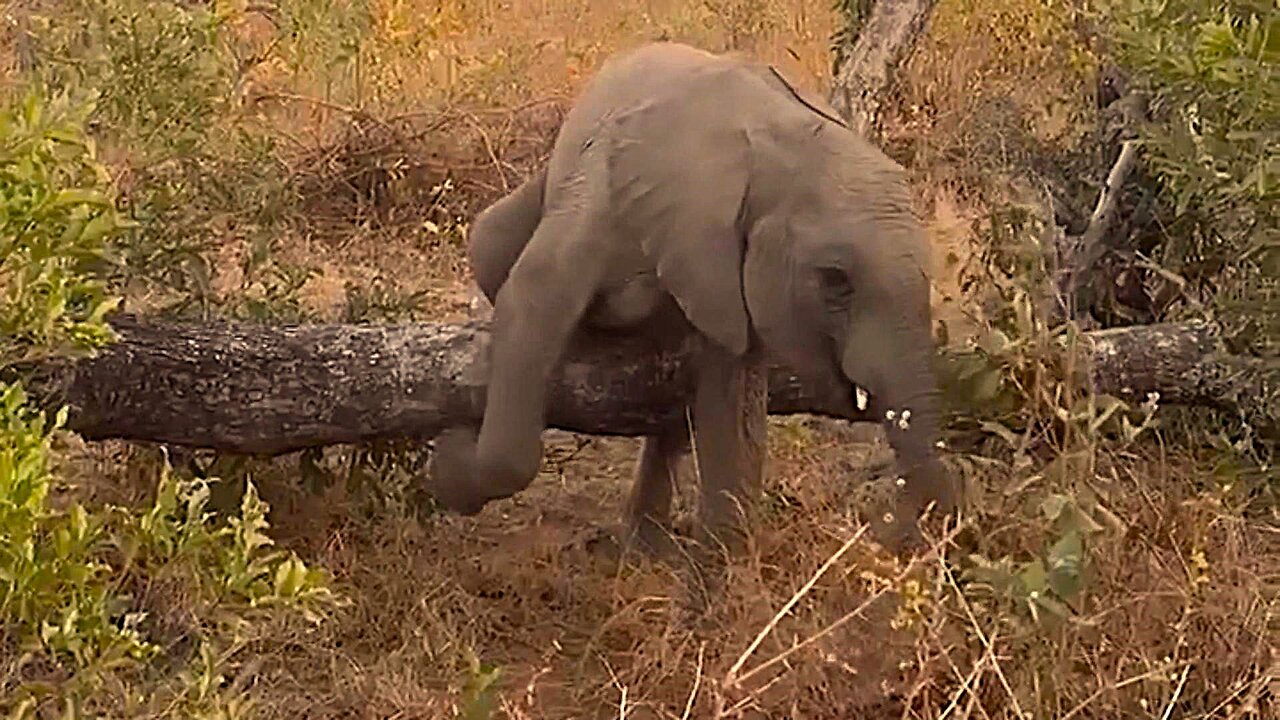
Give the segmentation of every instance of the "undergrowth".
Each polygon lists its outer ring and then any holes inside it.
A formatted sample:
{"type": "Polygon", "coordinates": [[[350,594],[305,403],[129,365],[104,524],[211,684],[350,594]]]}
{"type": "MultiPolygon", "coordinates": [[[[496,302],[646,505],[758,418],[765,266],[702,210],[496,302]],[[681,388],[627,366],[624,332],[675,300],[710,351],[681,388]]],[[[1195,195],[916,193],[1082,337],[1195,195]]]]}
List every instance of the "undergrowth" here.
{"type": "Polygon", "coordinates": [[[49,413],[31,404],[23,387],[24,370],[34,361],[92,353],[114,339],[104,317],[117,303],[101,278],[107,248],[133,224],[121,217],[108,176],[83,128],[95,107],[64,95],[46,96],[34,90],[0,109],[0,189],[3,193],[3,243],[0,247],[0,276],[5,289],[0,311],[5,331],[0,349],[0,369],[8,379],[0,388],[0,611],[4,639],[0,651],[0,706],[13,718],[168,715],[233,716],[247,705],[243,699],[223,694],[216,677],[222,666],[216,655],[235,642],[239,624],[255,623],[278,607],[311,611],[329,597],[322,575],[293,554],[272,550],[263,504],[250,484],[237,514],[217,521],[207,510],[208,484],[178,480],[164,467],[157,478],[155,500],[149,508],[89,507],[70,496],[55,497],[56,479],[51,470],[51,445],[66,419],[65,407],[49,413]],[[146,598],[148,585],[163,580],[184,596],[192,621],[170,637],[156,622],[157,609],[146,598]],[[140,676],[152,682],[133,685],[140,676]]]}

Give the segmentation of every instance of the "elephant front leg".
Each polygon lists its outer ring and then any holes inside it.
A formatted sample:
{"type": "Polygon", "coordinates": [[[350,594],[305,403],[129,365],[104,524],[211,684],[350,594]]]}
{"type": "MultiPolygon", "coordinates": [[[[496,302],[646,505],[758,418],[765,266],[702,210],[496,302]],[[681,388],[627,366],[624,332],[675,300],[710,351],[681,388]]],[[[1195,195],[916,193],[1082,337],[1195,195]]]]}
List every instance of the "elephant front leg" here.
{"type": "Polygon", "coordinates": [[[698,544],[696,562],[703,598],[695,600],[695,610],[704,607],[706,598],[716,595],[724,578],[727,558],[741,554],[745,549],[762,488],[763,470],[767,448],[767,365],[757,356],[739,357],[708,341],[700,357],[697,389],[693,407],[694,430],[692,448],[700,481],[698,544]]]}
{"type": "Polygon", "coordinates": [[[609,256],[592,243],[605,235],[590,205],[548,213],[497,293],[490,333],[484,412],[478,435],[466,430],[456,430],[437,440],[442,452],[429,490],[444,508],[465,514],[477,513],[487,502],[513,496],[528,487],[540,470],[548,381],[583,313],[596,292],[609,256]]]}

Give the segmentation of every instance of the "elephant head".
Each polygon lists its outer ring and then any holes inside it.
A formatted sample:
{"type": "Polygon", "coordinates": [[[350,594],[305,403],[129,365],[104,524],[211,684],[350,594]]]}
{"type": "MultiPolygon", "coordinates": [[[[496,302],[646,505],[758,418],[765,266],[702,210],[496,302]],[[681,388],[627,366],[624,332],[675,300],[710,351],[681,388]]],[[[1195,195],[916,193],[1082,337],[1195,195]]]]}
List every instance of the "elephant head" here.
{"type": "Polygon", "coordinates": [[[874,524],[895,547],[915,537],[917,514],[932,500],[941,514],[953,510],[959,494],[939,459],[940,397],[932,366],[933,352],[927,239],[914,214],[905,170],[861,138],[831,122],[806,143],[778,130],[755,141],[760,153],[777,152],[777,165],[819,166],[825,171],[806,192],[795,192],[794,182],[776,174],[756,173],[748,182],[746,242],[742,252],[742,288],[746,313],[765,346],[777,349],[792,366],[834,378],[860,410],[864,408],[882,423],[899,466],[899,497],[893,512],[874,518],[874,524]]]}

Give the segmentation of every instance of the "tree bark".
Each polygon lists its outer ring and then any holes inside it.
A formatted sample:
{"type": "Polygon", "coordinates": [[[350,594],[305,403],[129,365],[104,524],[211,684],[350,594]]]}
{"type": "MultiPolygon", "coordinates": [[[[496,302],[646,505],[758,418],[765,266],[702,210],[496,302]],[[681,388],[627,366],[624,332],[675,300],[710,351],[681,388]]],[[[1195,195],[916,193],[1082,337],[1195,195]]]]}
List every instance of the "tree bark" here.
{"type": "MultiPolygon", "coordinates": [[[[487,337],[486,323],[448,324],[267,326],[252,324],[192,324],[144,320],[122,315],[111,322],[121,339],[90,359],[53,361],[37,368],[30,390],[44,406],[69,405],[68,427],[90,440],[114,438],[208,448],[231,452],[274,455],[311,447],[394,438],[429,438],[445,427],[481,421],[483,391],[471,378],[471,368],[487,337]]],[[[1084,334],[1095,390],[1138,401],[1157,391],[1164,403],[1207,405],[1237,411],[1260,427],[1276,427],[1280,371],[1272,364],[1224,355],[1215,325],[1150,325],[1084,334]]],[[[550,427],[598,435],[640,436],[656,431],[667,414],[680,407],[690,392],[692,367],[682,346],[645,345],[630,338],[607,343],[576,342],[552,378],[547,418],[550,427]]],[[[774,364],[769,377],[770,414],[813,414],[870,422],[867,416],[843,416],[829,405],[834,390],[774,364]]]]}
{"type": "MultiPolygon", "coordinates": [[[[110,320],[120,339],[90,359],[51,361],[35,368],[29,390],[44,407],[70,406],[68,427],[89,440],[116,438],[269,455],[326,445],[395,438],[430,438],[446,427],[481,421],[484,393],[475,370],[488,337],[486,321],[458,325],[426,323],[377,326],[337,325],[270,326],[244,323],[178,323],[121,315],[110,320]]],[[[691,396],[692,372],[684,346],[664,346],[621,337],[608,343],[576,341],[551,379],[548,425],[561,429],[597,435],[641,436],[653,432],[691,396]]],[[[826,400],[836,391],[798,377],[779,365],[770,371],[770,412],[843,416],[826,400]]]]}
{"type": "Polygon", "coordinates": [[[924,32],[937,0],[878,0],[873,6],[854,44],[836,70],[831,93],[831,103],[850,123],[853,130],[864,136],[873,137],[878,133],[881,112],[899,68],[909,59],[924,32]]]}
{"type": "Polygon", "coordinates": [[[1091,366],[1090,375],[1095,392],[1110,394],[1126,401],[1142,401],[1151,393],[1158,393],[1160,403],[1203,406],[1238,413],[1242,421],[1264,435],[1274,437],[1280,428],[1280,360],[1232,355],[1225,349],[1220,326],[1207,322],[1140,325],[1092,331],[1082,334],[1091,366]]]}

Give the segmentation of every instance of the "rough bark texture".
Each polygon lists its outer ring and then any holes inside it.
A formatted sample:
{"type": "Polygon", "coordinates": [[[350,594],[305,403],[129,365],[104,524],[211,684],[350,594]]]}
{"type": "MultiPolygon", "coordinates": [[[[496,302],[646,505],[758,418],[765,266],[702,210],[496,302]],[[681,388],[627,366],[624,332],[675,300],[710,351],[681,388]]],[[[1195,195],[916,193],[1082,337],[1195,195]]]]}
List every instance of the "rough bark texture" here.
{"type": "Polygon", "coordinates": [[[1213,323],[1196,322],[1176,324],[1155,324],[1098,330],[1084,334],[1092,366],[1091,372],[1095,390],[1129,401],[1142,401],[1148,393],[1158,392],[1162,403],[1205,406],[1239,413],[1243,421],[1266,435],[1274,435],[1280,427],[1280,361],[1233,355],[1226,352],[1219,327],[1213,323]]]}
{"type": "Polygon", "coordinates": [[[924,32],[937,0],[879,0],[872,8],[853,48],[849,49],[833,80],[831,103],[850,123],[856,132],[872,138],[877,133],[882,105],[889,95],[888,91],[895,79],[897,71],[913,53],[918,39],[924,32]]]}
{"type": "MultiPolygon", "coordinates": [[[[477,422],[482,418],[483,390],[473,379],[474,364],[488,336],[485,322],[454,325],[429,323],[380,326],[326,325],[284,326],[173,323],[120,316],[111,321],[121,339],[91,359],[56,362],[39,367],[31,391],[45,406],[70,405],[69,427],[90,440],[113,438],[159,442],[247,453],[277,454],[309,447],[392,438],[430,438],[447,426],[477,422]]],[[[665,416],[690,396],[692,366],[684,361],[684,348],[643,345],[632,340],[617,340],[606,347],[577,342],[553,377],[547,421],[551,427],[592,434],[635,436],[656,432],[665,416]]],[[[770,412],[839,416],[819,399],[833,394],[778,367],[770,369],[770,412]]]]}
{"type": "MultiPolygon", "coordinates": [[[[180,324],[121,317],[112,321],[121,339],[94,358],[41,365],[31,390],[45,405],[70,404],[69,427],[89,439],[121,438],[247,453],[277,454],[309,447],[392,438],[429,438],[442,428],[481,420],[481,394],[468,373],[487,335],[485,323],[376,326],[323,325],[278,327],[247,324],[180,324]]],[[[1224,355],[1215,325],[1147,325],[1085,334],[1097,391],[1141,401],[1149,392],[1159,392],[1163,403],[1199,404],[1237,410],[1260,427],[1277,425],[1280,373],[1274,364],[1224,355]]],[[[547,418],[551,427],[592,434],[637,436],[655,432],[667,412],[689,396],[691,368],[681,347],[644,347],[628,340],[603,347],[577,343],[553,378],[547,418]]],[[[842,417],[823,402],[832,392],[775,365],[769,376],[769,409],[772,414],[806,413],[842,417]]]]}

